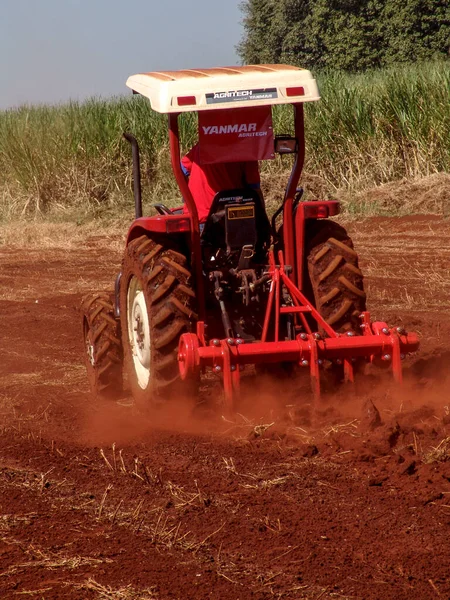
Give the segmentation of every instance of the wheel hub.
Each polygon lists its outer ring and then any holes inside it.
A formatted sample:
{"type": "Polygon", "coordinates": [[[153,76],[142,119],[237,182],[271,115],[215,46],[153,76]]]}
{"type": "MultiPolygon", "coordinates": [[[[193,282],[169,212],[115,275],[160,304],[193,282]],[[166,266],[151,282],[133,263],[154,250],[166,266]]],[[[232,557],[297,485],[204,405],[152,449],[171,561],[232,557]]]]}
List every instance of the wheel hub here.
{"type": "Polygon", "coordinates": [[[90,364],[93,366],[95,366],[94,350],[94,347],[91,342],[87,339],[86,342],[86,350],[90,364]]]}
{"type": "Polygon", "coordinates": [[[148,326],[148,318],[144,319],[144,311],[146,311],[145,299],[142,291],[139,291],[134,298],[132,311],[133,313],[134,325],[133,330],[134,346],[138,358],[140,362],[144,367],[148,368],[150,364],[150,338],[148,326]]]}
{"type": "Polygon", "coordinates": [[[89,362],[94,368],[95,364],[95,350],[94,345],[91,340],[91,333],[88,325],[86,321],[84,323],[84,331],[85,349],[89,362]]]}
{"type": "Polygon", "coordinates": [[[129,338],[137,381],[142,389],[146,389],[149,383],[150,377],[150,368],[151,356],[150,349],[151,345],[148,312],[144,294],[139,281],[135,276],[130,281],[128,292],[127,312],[128,330],[129,338]]]}

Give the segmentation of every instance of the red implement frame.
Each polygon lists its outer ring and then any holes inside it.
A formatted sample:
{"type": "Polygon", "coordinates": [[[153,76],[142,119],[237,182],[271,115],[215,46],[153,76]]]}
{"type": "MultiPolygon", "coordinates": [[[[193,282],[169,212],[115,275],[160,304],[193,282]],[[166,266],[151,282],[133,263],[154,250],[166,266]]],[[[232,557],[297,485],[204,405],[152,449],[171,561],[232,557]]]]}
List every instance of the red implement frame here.
{"type": "Polygon", "coordinates": [[[367,361],[382,360],[391,365],[393,375],[396,382],[402,382],[402,371],[401,360],[405,354],[418,350],[419,340],[415,333],[407,333],[400,328],[389,328],[385,322],[370,322],[369,312],[360,314],[362,335],[355,335],[353,331],[343,335],[334,331],[286,274],[283,255],[279,253],[279,264],[275,264],[275,257],[270,252],[268,273],[272,276],[261,341],[246,344],[242,339],[212,339],[207,346],[203,334],[204,323],[199,321],[197,334],[183,334],[180,339],[178,359],[182,378],[198,377],[202,369],[209,367],[218,373],[222,373],[226,405],[232,412],[239,389],[240,369],[247,364],[293,362],[309,368],[313,394],[317,399],[320,395],[320,368],[324,360],[343,362],[345,380],[353,381],[353,360],[364,357],[367,361]],[[295,340],[283,341],[279,340],[279,328],[280,316],[287,313],[295,315],[304,326],[305,332],[296,336],[295,340]],[[282,284],[287,288],[292,299],[292,306],[280,306],[280,291],[282,284]],[[323,333],[313,332],[306,319],[308,313],[323,333]]]}

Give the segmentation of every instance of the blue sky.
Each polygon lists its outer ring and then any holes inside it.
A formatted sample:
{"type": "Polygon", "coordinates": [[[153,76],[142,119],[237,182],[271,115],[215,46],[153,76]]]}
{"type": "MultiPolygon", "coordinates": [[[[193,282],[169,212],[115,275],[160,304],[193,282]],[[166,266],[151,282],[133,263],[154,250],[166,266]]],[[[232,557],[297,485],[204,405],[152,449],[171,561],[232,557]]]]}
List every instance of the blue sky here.
{"type": "Polygon", "coordinates": [[[0,109],[27,103],[56,103],[70,99],[81,99],[91,96],[108,96],[127,92],[125,81],[128,75],[143,71],[239,64],[235,48],[242,34],[239,0],[0,0],[0,109]]]}

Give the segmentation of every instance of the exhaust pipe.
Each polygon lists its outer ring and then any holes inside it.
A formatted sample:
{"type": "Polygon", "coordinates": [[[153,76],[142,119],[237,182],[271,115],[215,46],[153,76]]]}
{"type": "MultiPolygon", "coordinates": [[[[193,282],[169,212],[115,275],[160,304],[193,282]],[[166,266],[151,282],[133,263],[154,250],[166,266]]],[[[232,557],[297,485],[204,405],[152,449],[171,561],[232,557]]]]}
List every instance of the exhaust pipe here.
{"type": "Polygon", "coordinates": [[[123,137],[131,144],[132,151],[133,173],[133,184],[135,204],[135,217],[138,218],[142,217],[142,206],[141,183],[140,158],[138,142],[134,136],[128,133],[123,133],[123,137]]]}

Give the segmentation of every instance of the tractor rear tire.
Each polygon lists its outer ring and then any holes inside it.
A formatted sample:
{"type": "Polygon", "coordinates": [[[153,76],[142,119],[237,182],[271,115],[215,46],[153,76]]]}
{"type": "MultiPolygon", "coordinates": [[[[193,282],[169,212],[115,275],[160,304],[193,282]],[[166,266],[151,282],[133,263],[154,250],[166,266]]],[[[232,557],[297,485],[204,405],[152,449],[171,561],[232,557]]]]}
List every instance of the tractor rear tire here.
{"type": "Polygon", "coordinates": [[[114,308],[109,295],[105,293],[89,294],[83,298],[81,308],[83,316],[83,331],[85,354],[85,360],[90,388],[93,395],[100,399],[117,399],[122,391],[122,350],[120,336],[120,325],[114,316],[114,308]]]}
{"type": "Polygon", "coordinates": [[[132,393],[137,405],[143,409],[160,404],[165,400],[177,394],[190,395],[196,382],[181,382],[177,357],[179,338],[184,333],[191,331],[196,320],[195,305],[195,293],[192,286],[192,280],[185,256],[171,247],[166,247],[144,235],[128,243],[123,261],[120,288],[120,304],[122,339],[124,354],[124,366],[132,393]]]}
{"type": "Polygon", "coordinates": [[[352,241],[344,228],[335,222],[326,220],[318,220],[312,223],[307,232],[307,264],[310,282],[316,308],[326,322],[338,332],[352,331],[356,334],[361,334],[359,314],[366,309],[366,296],[363,283],[363,275],[359,267],[357,253],[354,249],[352,241]]]}

